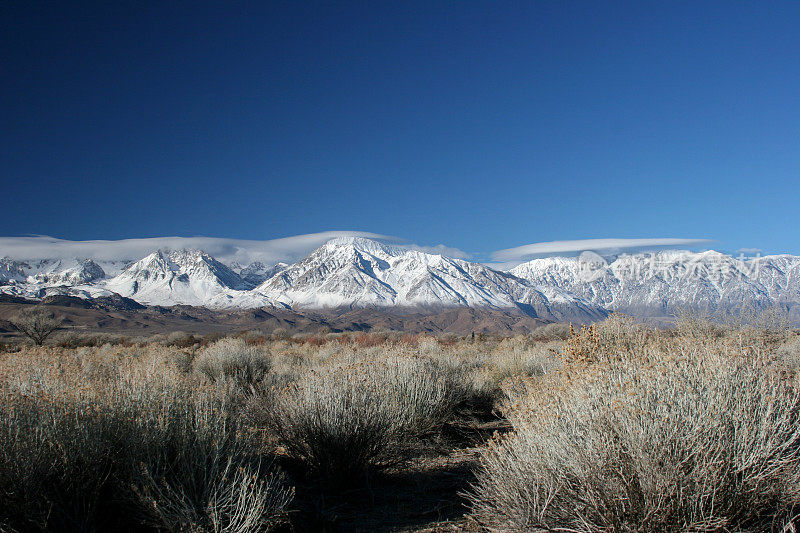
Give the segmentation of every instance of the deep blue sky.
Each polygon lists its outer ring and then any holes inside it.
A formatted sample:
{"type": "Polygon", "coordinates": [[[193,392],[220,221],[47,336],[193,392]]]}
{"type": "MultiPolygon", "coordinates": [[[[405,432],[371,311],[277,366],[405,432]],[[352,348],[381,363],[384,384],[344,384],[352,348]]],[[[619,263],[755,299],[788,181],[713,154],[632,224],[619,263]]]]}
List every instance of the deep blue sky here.
{"type": "Polygon", "coordinates": [[[0,235],[43,234],[70,239],[109,239],[174,235],[265,239],[326,230],[361,230],[400,236],[422,244],[445,243],[474,253],[541,241],[603,237],[704,237],[717,239],[722,250],[756,247],[768,252],[800,253],[798,206],[800,188],[800,2],[314,2],[145,2],[49,3],[35,2],[0,3],[0,166],[3,201],[0,235]]]}

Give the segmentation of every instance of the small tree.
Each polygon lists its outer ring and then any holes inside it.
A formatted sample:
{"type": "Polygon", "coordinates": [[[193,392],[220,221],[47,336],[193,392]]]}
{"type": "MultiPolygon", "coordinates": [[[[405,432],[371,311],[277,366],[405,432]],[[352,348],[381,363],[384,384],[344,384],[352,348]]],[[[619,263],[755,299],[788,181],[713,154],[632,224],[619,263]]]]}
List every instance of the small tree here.
{"type": "Polygon", "coordinates": [[[35,345],[39,346],[43,345],[46,339],[54,332],[61,328],[64,319],[42,309],[30,308],[20,312],[11,320],[11,324],[19,331],[34,342],[35,345]]]}

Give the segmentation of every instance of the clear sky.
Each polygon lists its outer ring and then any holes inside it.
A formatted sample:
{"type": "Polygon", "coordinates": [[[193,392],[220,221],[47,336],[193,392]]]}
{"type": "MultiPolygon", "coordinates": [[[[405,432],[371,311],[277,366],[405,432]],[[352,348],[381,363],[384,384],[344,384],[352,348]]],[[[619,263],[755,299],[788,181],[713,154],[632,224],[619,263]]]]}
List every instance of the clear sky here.
{"type": "Polygon", "coordinates": [[[358,230],[398,236],[427,246],[441,243],[477,254],[543,241],[602,238],[709,238],[730,253],[742,247],[800,254],[798,211],[800,185],[800,2],[246,2],[30,2],[0,4],[0,165],[3,207],[0,211],[0,235],[42,234],[65,239],[107,239],[195,235],[258,240],[331,230],[358,230]]]}

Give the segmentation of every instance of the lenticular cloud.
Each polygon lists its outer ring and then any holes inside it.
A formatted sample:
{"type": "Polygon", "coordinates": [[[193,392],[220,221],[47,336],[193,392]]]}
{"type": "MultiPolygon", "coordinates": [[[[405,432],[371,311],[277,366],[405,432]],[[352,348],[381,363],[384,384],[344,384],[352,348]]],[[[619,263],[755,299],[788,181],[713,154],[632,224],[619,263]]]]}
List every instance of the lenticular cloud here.
{"type": "Polygon", "coordinates": [[[708,239],[684,238],[641,238],[637,239],[615,238],[607,238],[603,239],[589,239],[540,242],[492,252],[492,260],[503,262],[520,261],[539,254],[552,254],[602,250],[640,248],[674,246],[698,246],[713,242],[708,239]]]}
{"type": "Polygon", "coordinates": [[[265,263],[292,262],[298,260],[331,239],[344,236],[358,236],[393,243],[401,243],[400,238],[367,232],[348,231],[329,231],[262,241],[205,237],[166,237],[134,239],[73,241],[44,236],[10,237],[0,238],[0,256],[17,260],[87,258],[103,261],[137,260],[159,249],[193,249],[202,250],[223,262],[238,262],[244,264],[260,261],[265,263]]]}

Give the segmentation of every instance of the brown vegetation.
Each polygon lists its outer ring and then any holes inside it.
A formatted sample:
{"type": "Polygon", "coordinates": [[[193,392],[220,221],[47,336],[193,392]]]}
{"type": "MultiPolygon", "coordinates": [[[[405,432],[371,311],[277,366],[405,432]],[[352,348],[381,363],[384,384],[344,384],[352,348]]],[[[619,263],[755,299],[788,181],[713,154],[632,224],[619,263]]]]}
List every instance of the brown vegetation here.
{"type": "Polygon", "coordinates": [[[788,331],[750,328],[724,329],[704,321],[684,321],[675,331],[666,333],[635,325],[631,320],[619,317],[575,332],[564,346],[562,368],[539,379],[521,378],[507,383],[503,410],[514,430],[493,440],[485,451],[473,495],[474,519],[492,531],[779,531],[792,521],[800,505],[800,400],[797,377],[778,356],[788,331]]]}
{"type": "Polygon", "coordinates": [[[798,336],[778,321],[720,326],[712,322],[684,316],[673,330],[657,330],[618,316],[591,327],[546,326],[526,335],[506,337],[315,331],[307,334],[253,331],[229,337],[177,333],[144,339],[69,333],[53,340],[54,347],[19,346],[0,355],[0,531],[138,530],[199,531],[339,530],[635,531],[789,531],[800,506],[800,396],[798,392],[798,336]]]}

